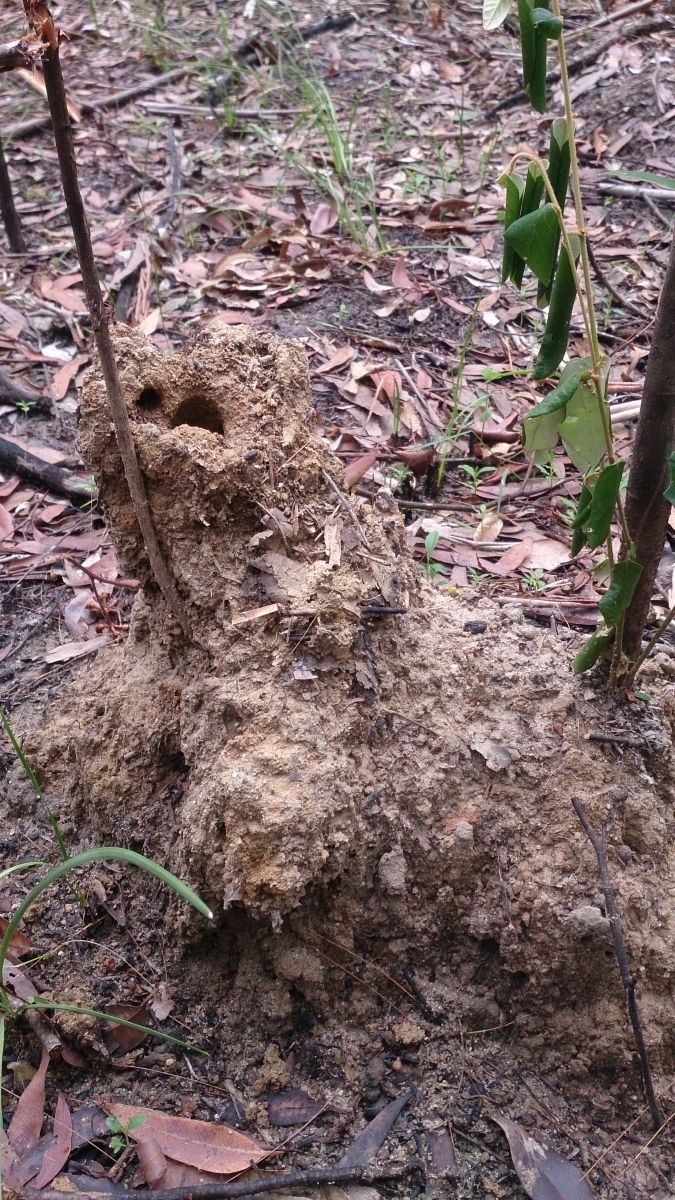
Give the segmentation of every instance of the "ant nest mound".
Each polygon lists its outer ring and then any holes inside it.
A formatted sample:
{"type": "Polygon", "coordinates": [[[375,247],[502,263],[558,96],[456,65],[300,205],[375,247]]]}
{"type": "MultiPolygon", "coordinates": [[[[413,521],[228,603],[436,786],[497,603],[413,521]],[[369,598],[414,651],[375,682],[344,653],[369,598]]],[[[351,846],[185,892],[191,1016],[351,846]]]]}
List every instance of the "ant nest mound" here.
{"type": "Polygon", "coordinates": [[[667,696],[649,712],[632,717],[569,676],[570,644],[543,628],[530,638],[517,605],[478,600],[468,608],[429,586],[410,557],[397,504],[385,489],[371,501],[344,492],[341,465],[315,431],[306,361],[301,347],[249,327],[222,327],[201,333],[180,353],[166,357],[138,332],[119,327],[114,336],[123,389],[156,530],[189,619],[190,639],[176,627],[152,579],[125,483],[101,375],[93,368],[83,389],[80,438],[83,456],[99,480],[100,496],[123,569],[140,580],[127,643],[102,655],[40,739],[40,763],[47,788],[72,795],[73,817],[99,840],[138,844],[196,887],[224,922],[243,923],[266,940],[268,960],[286,988],[310,992],[313,1004],[330,1003],[321,960],[295,950],[310,933],[396,955],[404,945],[470,984],[476,971],[500,1021],[545,1029],[552,1042],[584,1044],[585,1060],[613,1061],[630,1043],[595,858],[569,801],[577,795],[598,827],[609,813],[612,873],[657,1063],[666,1064],[672,1013],[668,1012],[674,962],[672,754],[667,696]],[[643,750],[592,744],[586,735],[617,720],[638,734],[643,750]]]}

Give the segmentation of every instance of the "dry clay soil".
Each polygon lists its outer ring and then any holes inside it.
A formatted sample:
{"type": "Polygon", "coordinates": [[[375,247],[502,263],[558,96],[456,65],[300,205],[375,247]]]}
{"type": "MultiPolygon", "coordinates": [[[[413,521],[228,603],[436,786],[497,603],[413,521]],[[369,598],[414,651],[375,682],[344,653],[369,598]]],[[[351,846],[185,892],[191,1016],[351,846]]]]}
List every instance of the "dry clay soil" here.
{"type": "MultiPolygon", "coordinates": [[[[125,572],[141,579],[128,640],[78,676],[30,733],[26,743],[59,818],[86,844],[115,842],[142,849],[195,886],[216,913],[216,928],[153,893],[147,936],[164,941],[170,986],[215,1037],[219,1061],[259,1131],[266,1123],[261,1098],[291,1083],[318,1091],[344,1114],[412,1085],[428,1121],[444,1121],[481,1092],[513,1116],[581,1139],[591,1160],[644,1106],[595,858],[570,803],[577,796],[597,828],[607,819],[610,862],[659,1091],[672,1086],[675,941],[672,762],[673,690],[665,654],[647,671],[651,705],[615,704],[600,676],[574,681],[569,667],[577,635],[526,624],[516,601],[458,600],[431,587],[408,555],[402,519],[385,489],[372,502],[345,492],[340,465],[315,432],[305,357],[300,346],[243,326],[210,329],[173,357],[162,356],[141,334],[121,326],[115,334],[125,397],[158,532],[189,615],[190,640],[172,622],[150,576],[126,491],[101,377],[92,370],[83,390],[80,441],[85,461],[98,474],[102,504],[125,572]],[[597,731],[629,733],[627,747],[588,741],[597,731]]],[[[96,966],[72,982],[72,996],[98,1003],[96,966]]],[[[664,1167],[633,1195],[668,1195],[664,1167]]],[[[598,1195],[624,1197],[624,1184],[601,1174],[598,1195]]],[[[483,1196],[480,1169],[454,1194],[483,1196]]],[[[502,1157],[503,1195],[519,1195],[502,1157]]],[[[157,1096],[142,1080],[132,1094],[147,1103],[157,1096]]],[[[403,1153],[414,1135],[407,1124],[400,1135],[403,1153]]],[[[84,1028],[74,1019],[67,1030],[76,1041],[84,1028]]]]}

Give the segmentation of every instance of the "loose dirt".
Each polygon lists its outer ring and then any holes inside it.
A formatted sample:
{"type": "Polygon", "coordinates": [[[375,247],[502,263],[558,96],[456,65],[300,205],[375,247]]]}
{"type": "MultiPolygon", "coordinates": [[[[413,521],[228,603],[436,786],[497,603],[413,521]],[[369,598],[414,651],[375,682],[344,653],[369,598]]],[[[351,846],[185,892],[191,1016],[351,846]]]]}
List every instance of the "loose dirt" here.
{"type": "Polygon", "coordinates": [[[571,797],[580,798],[597,828],[608,819],[611,865],[655,1068],[662,1086],[672,1068],[673,894],[672,695],[656,681],[652,706],[614,706],[600,681],[572,681],[568,663],[576,635],[526,625],[517,602],[461,601],[433,590],[409,557],[402,520],[384,488],[371,503],[346,492],[340,465],[314,431],[305,358],[297,346],[248,327],[212,328],[178,354],[165,358],[138,332],[122,328],[116,338],[126,401],[160,539],[189,611],[192,642],[172,627],[138,542],[100,378],[93,370],[83,390],[80,437],[83,456],[100,481],[101,498],[123,568],[141,579],[127,644],[104,655],[27,745],[51,797],[69,796],[71,822],[98,841],[139,845],[193,884],[216,910],[217,935],[171,905],[166,916],[189,956],[169,969],[203,1003],[221,1006],[225,1044],[237,1041],[240,1066],[260,1094],[289,1083],[288,1061],[264,1053],[275,1029],[295,1030],[293,1060],[303,1061],[307,1032],[335,1030],[336,1014],[350,1014],[341,1036],[376,1055],[392,1045],[430,1069],[447,1037],[447,1028],[501,1030],[516,1061],[536,1061],[568,1094],[587,1093],[590,1079],[613,1078],[634,1089],[639,1084],[595,858],[572,810],[571,797]],[[425,979],[421,1016],[400,992],[373,1049],[372,999],[334,964],[359,962],[364,953],[400,982],[401,963],[410,963],[425,979]],[[627,734],[629,745],[589,742],[591,732],[627,734]]]}

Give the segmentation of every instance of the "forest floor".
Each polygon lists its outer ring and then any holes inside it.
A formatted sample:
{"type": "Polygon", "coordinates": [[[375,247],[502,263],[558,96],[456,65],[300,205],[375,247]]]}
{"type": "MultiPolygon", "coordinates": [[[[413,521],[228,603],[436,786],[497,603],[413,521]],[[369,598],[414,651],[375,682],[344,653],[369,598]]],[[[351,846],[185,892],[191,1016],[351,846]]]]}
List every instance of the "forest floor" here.
{"type": "MultiPolygon", "coordinates": [[[[120,320],[142,330],[160,350],[176,349],[210,324],[248,325],[299,340],[306,352],[321,432],[365,496],[384,484],[394,489],[420,571],[461,605],[466,621],[517,603],[530,639],[559,631],[561,656],[597,626],[599,553],[570,558],[570,523],[582,482],[562,450],[538,467],[522,451],[522,418],[543,394],[527,375],[544,326],[533,289],[500,286],[502,171],[525,143],[547,154],[550,119],[535,117],[519,91],[519,48],[510,32],[484,33],[477,4],[308,3],[294,10],[258,2],[107,0],[89,8],[66,0],[57,11],[81,179],[99,271],[120,320]],[[302,43],[287,33],[345,13],[353,18],[302,43]]],[[[286,1127],[300,1128],[289,1143],[289,1165],[336,1162],[368,1119],[422,1087],[433,1063],[433,1104],[407,1107],[390,1137],[399,1165],[419,1155],[418,1172],[408,1183],[293,1189],[291,1195],[370,1200],[389,1195],[522,1197],[522,1130],[533,1131],[587,1173],[593,1195],[624,1200],[673,1194],[667,1130],[654,1141],[635,1063],[582,1079],[560,1075],[550,1059],[521,1058],[501,1029],[504,1015],[471,975],[472,1011],[449,1032],[425,997],[436,979],[402,970],[400,978],[331,948],[359,998],[343,994],[330,1015],[317,1019],[298,989],[291,1026],[265,1022],[241,1039],[214,1036],[214,1019],[227,1021],[227,1004],[209,1002],[209,959],[176,953],[156,895],[109,867],[96,873],[87,920],[67,890],[42,905],[30,926],[30,944],[51,952],[32,980],[77,998],[96,979],[97,1008],[117,1003],[117,1016],[152,1022],[212,1051],[208,1060],[136,1040],[117,1025],[84,1047],[87,1066],[67,1049],[48,1075],[49,1112],[57,1087],[80,1114],[80,1159],[68,1171],[84,1193],[105,1173],[105,1117],[90,1106],[120,1099],[240,1129],[270,1147],[286,1127]],[[485,1100],[520,1123],[520,1150],[510,1149],[486,1113],[485,1100]],[[360,1034],[345,1024],[353,1007],[363,1025],[360,1034]]],[[[3,619],[0,670],[2,701],[20,737],[46,711],[68,704],[68,687],[125,640],[135,581],[124,578],[100,511],[73,503],[74,488],[88,480],[76,446],[78,388],[91,359],[91,335],[42,96],[27,73],[2,75],[0,125],[28,251],[0,254],[0,369],[36,396],[19,404],[0,388],[0,579],[3,619]],[[12,459],[12,446],[59,470],[42,481],[12,459]]],[[[592,248],[601,344],[611,358],[611,404],[638,400],[675,213],[675,26],[658,5],[588,28],[621,5],[570,3],[566,13],[587,227],[592,248]]],[[[1,754],[9,782],[0,799],[0,866],[58,856],[44,813],[19,783],[8,743],[1,754]]],[[[3,1089],[9,1112],[36,1062],[36,1041],[16,1024],[3,1089]]],[[[10,913],[31,872],[2,881],[0,913],[10,913]]],[[[90,830],[64,821],[72,850],[91,844],[90,830]]],[[[585,1196],[556,1177],[552,1158],[547,1195],[585,1196]]],[[[618,453],[629,456],[634,423],[616,424],[618,453]]],[[[666,555],[658,581],[664,605],[674,582],[666,555]]],[[[19,4],[1,39],[18,37],[23,29],[19,4]]],[[[585,353],[583,330],[575,316],[571,349],[585,353]]],[[[553,84],[548,114],[562,112],[560,89],[553,84]]],[[[454,992],[444,982],[437,995],[453,1004],[454,992]]],[[[674,1116],[671,1085],[663,1109],[674,1116]]]]}

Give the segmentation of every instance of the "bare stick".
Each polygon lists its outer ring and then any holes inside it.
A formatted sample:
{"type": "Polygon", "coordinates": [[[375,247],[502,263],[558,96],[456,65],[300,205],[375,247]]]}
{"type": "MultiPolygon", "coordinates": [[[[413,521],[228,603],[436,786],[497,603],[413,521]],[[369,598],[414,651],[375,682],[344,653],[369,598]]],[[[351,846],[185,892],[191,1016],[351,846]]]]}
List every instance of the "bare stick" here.
{"type": "Polygon", "coordinates": [[[566,37],[568,42],[582,37],[591,31],[619,21],[626,17],[651,8],[655,6],[655,0],[637,0],[625,7],[604,15],[570,32],[566,37]]]}
{"type": "MultiPolygon", "coordinates": [[[[622,308],[643,319],[645,313],[626,296],[621,293],[611,282],[600,264],[591,244],[589,240],[587,244],[589,257],[597,279],[599,283],[609,294],[616,303],[622,308]]],[[[625,289],[630,285],[624,284],[625,289]]]]}
{"type": "Polygon", "coordinates": [[[56,465],[47,462],[19,446],[14,442],[0,435],[0,465],[10,470],[30,482],[59,495],[63,495],[75,504],[83,504],[91,501],[94,493],[93,480],[84,479],[56,465]]]}
{"type": "Polygon", "coordinates": [[[0,401],[12,403],[21,408],[25,407],[27,411],[37,411],[51,413],[52,409],[51,401],[42,393],[25,388],[19,381],[9,374],[0,370],[0,401]]]}
{"type": "Polygon", "coordinates": [[[33,57],[29,45],[25,41],[21,40],[16,43],[0,45],[0,73],[13,70],[16,68],[23,68],[30,69],[33,65],[33,57]]]}
{"type": "Polygon", "coordinates": [[[644,1089],[654,1126],[657,1130],[663,1125],[663,1118],[654,1089],[648,1051],[643,1032],[635,993],[636,982],[630,970],[622,923],[617,910],[613,887],[610,876],[607,850],[606,829],[599,835],[593,827],[581,801],[573,796],[572,803],[579,820],[593,847],[599,867],[607,912],[620,974],[626,998],[626,1002],[640,1063],[644,1089]]]}
{"type": "Polygon", "coordinates": [[[601,194],[642,200],[646,203],[649,199],[654,202],[669,205],[675,204],[675,190],[663,188],[644,186],[638,184],[618,183],[608,181],[597,184],[597,191],[601,194]]]}
{"type": "MultiPolygon", "coordinates": [[[[380,1167],[359,1165],[348,1167],[333,1166],[286,1173],[248,1180],[239,1180],[205,1185],[153,1190],[136,1190],[96,1193],[99,1200],[138,1200],[148,1197],[157,1200],[218,1200],[228,1198],[244,1199],[267,1192],[300,1188],[325,1183],[371,1183],[406,1178],[418,1169],[419,1165],[413,1158],[406,1163],[380,1167]]],[[[63,1193],[55,1190],[26,1187],[22,1192],[14,1191],[23,1200],[63,1200],[63,1193]]],[[[69,1200],[90,1200],[90,1193],[69,1193],[69,1200]]]]}
{"type": "Polygon", "coordinates": [[[89,228],[79,186],[72,133],[59,55],[59,36],[44,0],[23,0],[27,17],[43,45],[43,71],[66,203],[73,232],[102,373],[107,391],[118,446],[134,509],[152,572],[170,610],[185,632],[189,632],[187,616],[158,540],[149,506],[123,395],[111,338],[109,309],[104,303],[97,275],[89,228]]]}
{"type": "Polygon", "coordinates": [[[2,144],[0,140],[0,211],[11,251],[15,253],[23,253],[26,249],[20,222],[14,202],[12,187],[7,164],[2,144]]]}

